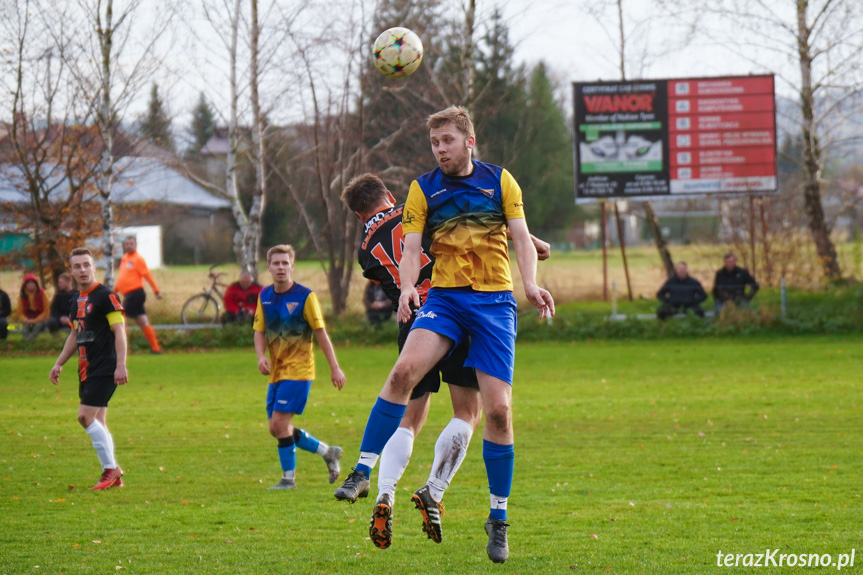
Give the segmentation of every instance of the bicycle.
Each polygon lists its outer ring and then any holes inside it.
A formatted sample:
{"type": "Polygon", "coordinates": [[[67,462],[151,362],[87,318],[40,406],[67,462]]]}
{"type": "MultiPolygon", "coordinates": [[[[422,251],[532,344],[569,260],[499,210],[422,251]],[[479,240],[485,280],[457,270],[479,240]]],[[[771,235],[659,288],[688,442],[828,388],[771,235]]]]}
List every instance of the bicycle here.
{"type": "Polygon", "coordinates": [[[219,300],[224,300],[224,293],[218,289],[227,287],[227,285],[219,282],[219,278],[227,274],[212,271],[220,264],[215,264],[209,267],[208,277],[212,281],[209,287],[203,289],[202,293],[192,296],[184,303],[181,314],[182,323],[186,325],[215,323],[221,320],[221,307],[219,300]],[[214,297],[214,292],[219,298],[214,297]]]}

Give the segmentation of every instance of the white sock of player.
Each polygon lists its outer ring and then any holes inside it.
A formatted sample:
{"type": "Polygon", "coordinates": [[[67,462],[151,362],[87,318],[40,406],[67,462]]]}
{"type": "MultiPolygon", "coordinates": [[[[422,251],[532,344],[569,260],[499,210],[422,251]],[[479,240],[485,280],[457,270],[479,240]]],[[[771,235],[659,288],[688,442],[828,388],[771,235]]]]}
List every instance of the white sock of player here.
{"type": "Polygon", "coordinates": [[[435,455],[428,481],[429,492],[434,499],[439,502],[465,457],[468,446],[474,430],[468,422],[454,417],[443,430],[437,440],[435,446],[435,455]]]}
{"type": "Polygon", "coordinates": [[[329,446],[323,442],[319,440],[318,450],[317,448],[316,454],[322,456],[326,455],[329,449],[329,446]]]}
{"type": "Polygon", "coordinates": [[[507,497],[504,497],[493,494],[490,494],[490,509],[500,509],[505,511],[507,508],[507,497]]]}
{"type": "Polygon", "coordinates": [[[109,444],[108,448],[109,450],[110,456],[115,465],[113,466],[118,467],[117,463],[116,465],[115,451],[113,437],[109,429],[104,425],[103,426],[106,432],[109,444]]]}
{"type": "Polygon", "coordinates": [[[366,466],[370,469],[374,469],[375,465],[377,464],[378,458],[378,454],[367,452],[361,451],[360,456],[358,461],[358,465],[362,464],[366,466]]]}
{"type": "Polygon", "coordinates": [[[378,481],[378,499],[385,494],[389,494],[394,502],[396,486],[410,460],[414,441],[414,436],[410,429],[399,427],[387,443],[381,453],[378,481]]]}
{"type": "Polygon", "coordinates": [[[85,429],[90,437],[98,458],[103,469],[109,469],[117,467],[113,454],[113,450],[109,448],[113,445],[112,438],[105,427],[98,420],[94,420],[92,424],[85,429]]]}
{"type": "Polygon", "coordinates": [[[294,470],[284,471],[283,474],[283,479],[294,480],[295,478],[295,468],[294,470]]]}

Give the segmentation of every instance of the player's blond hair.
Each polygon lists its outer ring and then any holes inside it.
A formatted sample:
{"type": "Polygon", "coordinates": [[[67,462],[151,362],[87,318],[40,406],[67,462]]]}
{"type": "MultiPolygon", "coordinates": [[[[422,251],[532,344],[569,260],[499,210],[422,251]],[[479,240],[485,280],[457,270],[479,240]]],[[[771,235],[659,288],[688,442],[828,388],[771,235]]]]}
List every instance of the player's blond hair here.
{"type": "Polygon", "coordinates": [[[461,106],[451,106],[428,117],[427,124],[429,130],[440,128],[450,123],[454,124],[458,131],[462,133],[465,137],[475,137],[474,127],[467,109],[461,106]]]}
{"type": "Polygon", "coordinates": [[[271,247],[267,252],[267,263],[269,264],[273,255],[276,254],[288,254],[289,259],[292,264],[295,260],[295,251],[292,245],[286,244],[282,244],[271,247]]]}
{"type": "Polygon", "coordinates": [[[89,248],[83,247],[79,247],[73,249],[69,254],[67,263],[71,268],[71,261],[72,257],[79,256],[89,256],[94,263],[95,259],[89,248]]]}

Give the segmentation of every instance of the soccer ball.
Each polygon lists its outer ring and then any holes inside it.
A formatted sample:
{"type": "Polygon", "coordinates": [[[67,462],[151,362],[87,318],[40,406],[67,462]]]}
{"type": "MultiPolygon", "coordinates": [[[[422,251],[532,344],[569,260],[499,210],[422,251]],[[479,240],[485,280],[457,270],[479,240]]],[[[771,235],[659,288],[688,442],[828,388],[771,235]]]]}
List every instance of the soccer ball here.
{"type": "Polygon", "coordinates": [[[412,31],[403,27],[393,27],[382,32],[375,41],[373,50],[375,67],[385,76],[395,78],[405,77],[413,73],[420,65],[423,54],[423,46],[419,37],[412,31]]]}

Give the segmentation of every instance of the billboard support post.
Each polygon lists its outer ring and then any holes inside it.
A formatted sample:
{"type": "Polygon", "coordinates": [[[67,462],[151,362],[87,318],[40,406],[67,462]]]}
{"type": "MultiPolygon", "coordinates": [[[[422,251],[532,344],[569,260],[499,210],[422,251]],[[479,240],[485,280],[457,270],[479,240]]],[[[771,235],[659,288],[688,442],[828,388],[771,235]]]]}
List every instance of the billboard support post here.
{"type": "Polygon", "coordinates": [[[603,301],[608,301],[608,289],[607,266],[607,248],[606,225],[606,202],[601,202],[601,232],[602,254],[603,286],[603,301]]]}
{"type": "Polygon", "coordinates": [[[756,248],[755,235],[756,235],[755,212],[754,203],[755,205],[755,197],[751,195],[749,197],[749,214],[750,228],[749,232],[750,240],[751,263],[752,273],[753,277],[757,275],[756,248]]]}
{"type": "Polygon", "coordinates": [[[613,203],[616,224],[618,235],[618,239],[620,246],[625,274],[627,285],[628,295],[629,301],[633,301],[632,291],[626,253],[625,234],[622,227],[618,205],[618,201],[613,203]]]}

